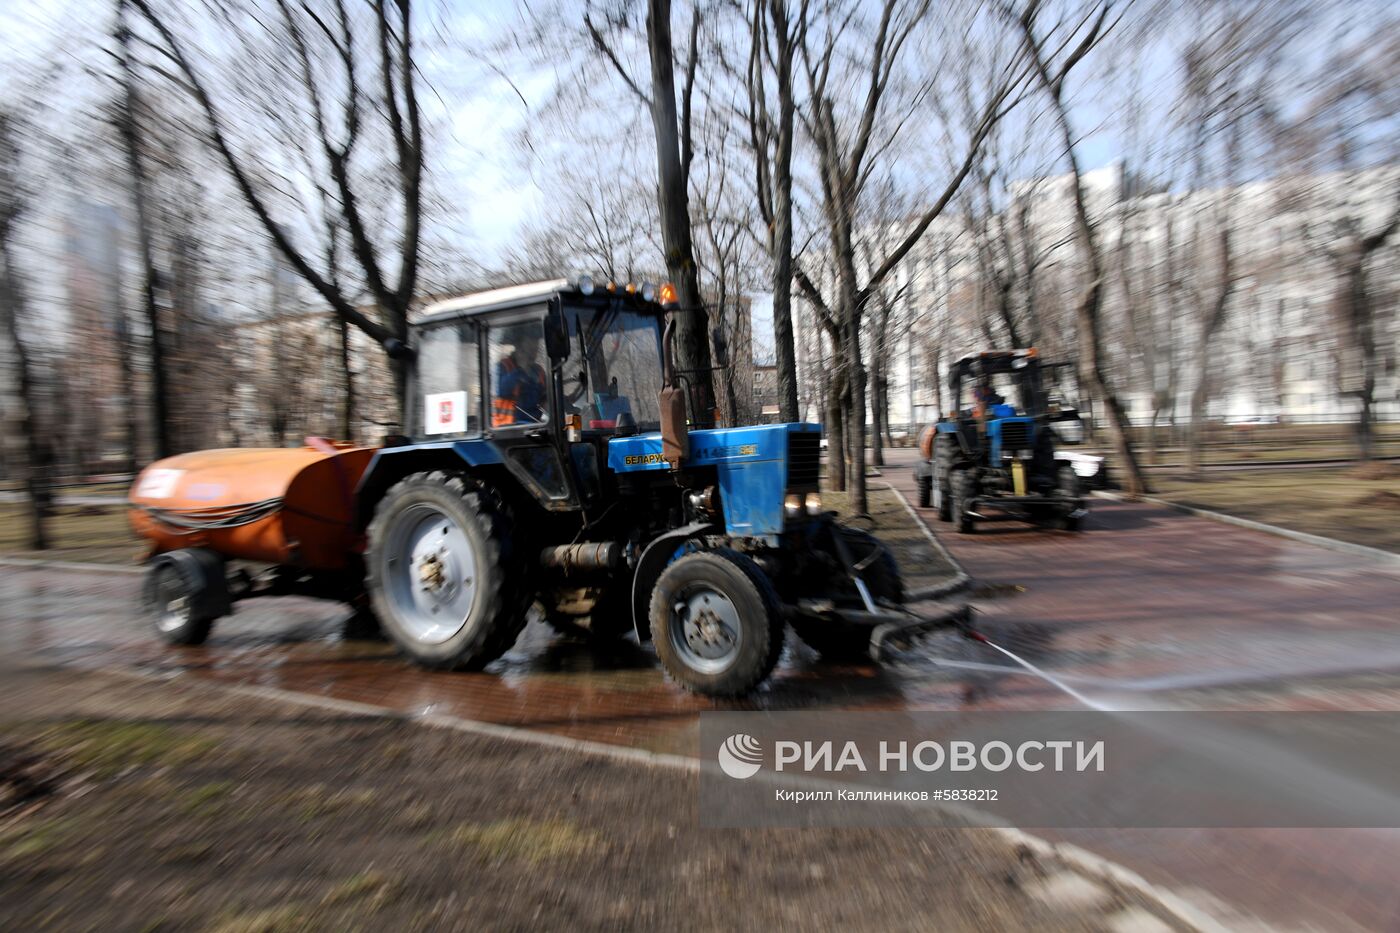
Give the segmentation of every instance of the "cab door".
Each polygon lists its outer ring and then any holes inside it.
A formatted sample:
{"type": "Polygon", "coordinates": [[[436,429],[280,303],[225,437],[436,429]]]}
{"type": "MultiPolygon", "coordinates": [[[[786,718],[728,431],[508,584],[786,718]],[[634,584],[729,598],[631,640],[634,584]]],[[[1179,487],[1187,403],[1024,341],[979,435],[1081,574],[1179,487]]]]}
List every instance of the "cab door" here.
{"type": "Polygon", "coordinates": [[[510,473],[525,486],[542,506],[551,511],[570,511],[580,507],[575,483],[561,455],[564,444],[557,387],[545,347],[544,306],[494,317],[485,323],[485,381],[491,434],[510,473]]]}

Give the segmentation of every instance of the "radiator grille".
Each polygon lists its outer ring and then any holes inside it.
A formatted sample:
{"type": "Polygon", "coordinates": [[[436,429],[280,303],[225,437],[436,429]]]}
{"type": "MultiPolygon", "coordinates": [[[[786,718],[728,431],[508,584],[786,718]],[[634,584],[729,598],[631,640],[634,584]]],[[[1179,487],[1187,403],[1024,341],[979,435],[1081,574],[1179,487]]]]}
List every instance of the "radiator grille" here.
{"type": "Polygon", "coordinates": [[[788,473],[787,490],[792,491],[817,491],[819,483],[820,434],[816,432],[792,432],[788,434],[787,449],[788,473]]]}
{"type": "Polygon", "coordinates": [[[1010,421],[1001,423],[1001,447],[1004,452],[1018,451],[1030,448],[1030,433],[1028,423],[1019,421],[1010,421]]]}

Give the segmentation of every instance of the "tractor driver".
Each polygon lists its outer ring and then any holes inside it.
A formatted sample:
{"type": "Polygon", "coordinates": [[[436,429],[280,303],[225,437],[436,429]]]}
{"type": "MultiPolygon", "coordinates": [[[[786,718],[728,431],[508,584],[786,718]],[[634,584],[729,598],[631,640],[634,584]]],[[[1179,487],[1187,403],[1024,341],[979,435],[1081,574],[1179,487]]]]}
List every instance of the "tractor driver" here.
{"type": "Polygon", "coordinates": [[[996,392],[989,380],[984,379],[974,388],[974,417],[983,421],[991,419],[1015,416],[1015,407],[1007,404],[1005,398],[996,392]]]}
{"type": "Polygon", "coordinates": [[[537,331],[538,325],[520,324],[503,334],[502,343],[509,342],[514,338],[510,352],[500,358],[497,364],[494,381],[492,424],[496,427],[543,422],[548,398],[548,376],[540,360],[540,337],[537,331]]]}

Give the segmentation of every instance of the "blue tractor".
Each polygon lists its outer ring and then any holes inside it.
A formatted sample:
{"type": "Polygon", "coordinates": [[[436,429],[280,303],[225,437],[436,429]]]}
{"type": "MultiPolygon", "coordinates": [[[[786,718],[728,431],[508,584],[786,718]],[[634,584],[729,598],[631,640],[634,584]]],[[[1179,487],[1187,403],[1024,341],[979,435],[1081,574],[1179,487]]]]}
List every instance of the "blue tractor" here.
{"type": "Polygon", "coordinates": [[[705,425],[687,396],[688,374],[672,366],[669,287],[598,285],[584,277],[505,288],[436,303],[419,315],[412,328],[408,434],[377,451],[354,492],[367,535],[363,566],[372,607],[388,637],[413,661],[435,668],[480,668],[510,649],[534,605],[558,628],[606,639],[633,631],[654,647],[670,677],[693,691],[718,696],[744,695],[770,676],[783,646],[787,624],[822,653],[875,656],[925,630],[966,622],[965,609],[921,617],[908,610],[895,558],[874,536],[840,524],[822,507],[819,489],[820,425],[801,423],[722,428],[705,425]]]}
{"type": "Polygon", "coordinates": [[[958,360],[951,370],[950,385],[953,410],[927,432],[921,442],[922,458],[914,465],[920,507],[936,507],[941,521],[953,522],[961,533],[973,533],[977,521],[991,508],[1031,522],[1076,532],[1086,512],[1073,462],[1056,454],[1056,443],[1078,443],[1083,429],[1077,410],[1063,406],[1046,389],[1047,374],[1068,364],[1042,364],[1035,348],[984,352],[958,360]]]}

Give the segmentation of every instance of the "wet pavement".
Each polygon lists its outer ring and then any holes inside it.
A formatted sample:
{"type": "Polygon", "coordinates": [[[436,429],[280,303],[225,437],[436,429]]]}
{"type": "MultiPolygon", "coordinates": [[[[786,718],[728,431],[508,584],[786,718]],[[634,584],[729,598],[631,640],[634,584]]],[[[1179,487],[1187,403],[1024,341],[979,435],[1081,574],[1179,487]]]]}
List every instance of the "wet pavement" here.
{"type": "MultiPolygon", "coordinates": [[[[1005,519],[981,523],[973,536],[956,535],[929,510],[918,510],[981,587],[979,625],[1108,709],[1400,710],[1400,570],[1396,566],[1148,505],[1092,500],[1082,534],[1045,531],[1005,519]]],[[[1282,928],[1396,929],[1400,912],[1396,865],[1400,863],[1400,832],[1389,830],[1247,830],[1201,829],[1046,832],[1046,837],[1071,842],[1204,901],[1219,899],[1282,928]]],[[[1029,676],[994,679],[992,690],[975,700],[979,707],[1072,706],[1029,676]]],[[[886,469],[886,479],[913,499],[910,451],[895,452],[902,464],[886,469]]]]}
{"type": "MultiPolygon", "coordinates": [[[[995,640],[1044,666],[1104,707],[1120,709],[1400,709],[1400,571],[1321,548],[1147,506],[1095,501],[1083,535],[1047,532],[1010,522],[988,522],[975,536],[940,535],[980,585],[974,593],[981,627],[995,640]]],[[[209,643],[199,648],[171,648],[156,642],[138,612],[139,576],[11,566],[0,568],[0,654],[36,662],[200,677],[220,682],[253,684],[382,706],[406,714],[440,714],[661,751],[694,754],[697,714],[715,708],[920,710],[1075,708],[1075,701],[1044,682],[1009,669],[996,653],[950,634],[933,638],[921,656],[887,667],[826,667],[792,638],[776,676],[760,694],[742,704],[722,704],[685,694],[664,680],[651,651],[628,642],[602,649],[563,638],[534,622],[508,656],[481,674],[434,673],[408,666],[386,644],[342,640],[343,611],[336,604],[293,598],[251,600],[216,625],[209,643]]],[[[1386,928],[1400,912],[1394,869],[1400,843],[1392,832],[1159,830],[1056,834],[1177,889],[1198,889],[1279,923],[1386,928]]],[[[913,498],[908,451],[897,451],[885,478],[913,498]]],[[[945,530],[926,510],[922,515],[936,531],[945,530]]]]}

